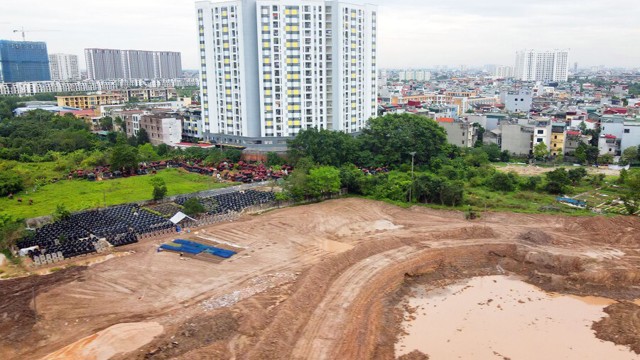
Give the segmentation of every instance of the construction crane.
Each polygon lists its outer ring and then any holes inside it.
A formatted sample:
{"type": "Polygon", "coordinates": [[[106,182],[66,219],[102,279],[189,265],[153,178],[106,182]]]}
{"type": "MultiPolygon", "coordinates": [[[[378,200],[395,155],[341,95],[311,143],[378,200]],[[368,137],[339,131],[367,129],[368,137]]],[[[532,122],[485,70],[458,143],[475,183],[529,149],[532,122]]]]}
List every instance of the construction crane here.
{"type": "Polygon", "coordinates": [[[22,39],[24,41],[26,41],[26,33],[37,32],[55,32],[60,30],[25,30],[24,27],[21,27],[21,29],[15,29],[14,28],[13,33],[21,33],[22,39]]]}

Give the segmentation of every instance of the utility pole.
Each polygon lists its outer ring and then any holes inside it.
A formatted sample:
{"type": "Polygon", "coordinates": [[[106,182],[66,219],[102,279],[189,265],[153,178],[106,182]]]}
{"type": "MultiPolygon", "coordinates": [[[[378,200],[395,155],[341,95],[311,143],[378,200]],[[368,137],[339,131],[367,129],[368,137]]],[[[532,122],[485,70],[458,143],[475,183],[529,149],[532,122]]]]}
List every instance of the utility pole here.
{"type": "Polygon", "coordinates": [[[411,186],[409,192],[409,200],[410,204],[412,202],[412,198],[414,183],[414,158],[416,154],[416,151],[408,153],[412,156],[411,169],[411,186]]]}

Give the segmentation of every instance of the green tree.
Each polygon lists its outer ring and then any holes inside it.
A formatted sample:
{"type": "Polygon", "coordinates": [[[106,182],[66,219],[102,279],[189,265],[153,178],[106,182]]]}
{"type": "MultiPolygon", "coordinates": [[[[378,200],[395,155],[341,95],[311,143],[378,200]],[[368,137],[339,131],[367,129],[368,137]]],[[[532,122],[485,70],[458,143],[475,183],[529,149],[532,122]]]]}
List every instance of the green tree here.
{"type": "Polygon", "coordinates": [[[192,197],[185,201],[183,205],[183,209],[184,213],[192,217],[203,213],[207,211],[204,207],[196,197],[192,197]]]}
{"type": "Polygon", "coordinates": [[[326,130],[326,129],[309,128],[305,130],[300,131],[296,137],[288,143],[288,158],[295,164],[300,158],[307,157],[312,158],[315,163],[339,167],[343,164],[353,162],[357,149],[356,142],[352,136],[343,132],[326,130]]]}
{"type": "Polygon", "coordinates": [[[127,144],[118,144],[112,149],[111,159],[110,163],[113,170],[122,170],[126,172],[130,172],[136,170],[138,167],[138,149],[127,144]]]}
{"type": "Polygon", "coordinates": [[[570,182],[570,180],[567,171],[563,168],[558,168],[545,174],[547,181],[546,189],[549,193],[556,194],[561,194],[565,192],[565,188],[570,182]]]}
{"type": "Polygon", "coordinates": [[[482,146],[483,151],[488,155],[488,160],[492,162],[496,162],[501,161],[501,152],[500,147],[496,144],[489,144],[491,145],[486,145],[482,146]]]}
{"type": "Polygon", "coordinates": [[[224,152],[217,150],[214,150],[210,151],[208,156],[204,159],[204,164],[208,166],[212,166],[213,167],[224,161],[226,158],[224,152]]]}
{"type": "Polygon", "coordinates": [[[539,185],[540,184],[542,183],[542,178],[539,176],[532,176],[528,177],[523,177],[521,182],[520,185],[520,189],[522,190],[535,191],[539,185]]]}
{"type": "Polygon", "coordinates": [[[242,151],[237,149],[228,149],[224,151],[225,158],[229,160],[231,162],[236,163],[240,161],[242,157],[242,151]]]}
{"type": "Polygon", "coordinates": [[[612,154],[606,153],[608,154],[604,154],[598,157],[598,163],[601,164],[612,164],[614,160],[614,156],[612,154]]]}
{"type": "Polygon", "coordinates": [[[163,144],[159,144],[156,149],[157,154],[161,157],[163,157],[167,155],[171,152],[171,148],[169,145],[162,143],[163,144]]]}
{"type": "Polygon", "coordinates": [[[484,135],[486,131],[486,129],[479,124],[478,123],[474,123],[473,126],[477,128],[477,139],[475,145],[474,143],[474,147],[482,147],[483,145],[484,135]]]}
{"type": "Polygon", "coordinates": [[[346,188],[349,193],[356,194],[362,194],[362,185],[364,177],[365,177],[362,171],[353,164],[346,164],[340,167],[340,180],[342,188],[346,188]]]}
{"type": "Polygon", "coordinates": [[[491,189],[496,190],[494,191],[510,192],[515,190],[518,179],[516,173],[509,174],[498,171],[489,179],[488,183],[491,189]]]}
{"type": "Polygon", "coordinates": [[[150,162],[159,160],[159,157],[154,148],[150,143],[147,143],[142,145],[138,146],[138,160],[141,162],[150,162]]]}
{"type": "Polygon", "coordinates": [[[165,182],[163,178],[155,176],[150,179],[150,184],[151,184],[153,188],[152,195],[153,200],[160,200],[166,196],[168,190],[165,182]]]}
{"type": "Polygon", "coordinates": [[[286,180],[285,187],[286,191],[296,200],[301,200],[305,198],[308,194],[308,177],[310,169],[312,168],[314,164],[312,158],[302,158],[297,161],[297,165],[294,171],[288,176],[286,180]]]}
{"type": "Polygon", "coordinates": [[[327,194],[337,193],[340,189],[340,171],[334,167],[330,166],[319,166],[321,167],[314,168],[309,171],[307,187],[308,187],[307,193],[311,196],[316,197],[327,194]]]}
{"type": "Polygon", "coordinates": [[[636,147],[627,147],[622,153],[621,160],[622,164],[620,165],[625,165],[633,163],[637,161],[638,157],[638,148],[636,147]]]}
{"type": "Polygon", "coordinates": [[[14,194],[20,192],[24,187],[24,182],[22,178],[17,174],[13,172],[7,171],[0,171],[0,196],[6,196],[10,194],[14,194]]]}
{"type": "Polygon", "coordinates": [[[102,130],[107,131],[113,131],[113,120],[111,117],[107,116],[100,119],[100,125],[102,130]]]}
{"type": "Polygon", "coordinates": [[[0,213],[0,250],[6,254],[8,249],[13,245],[14,241],[18,239],[23,237],[24,229],[24,223],[15,219],[11,215],[4,213],[0,213]]]}
{"type": "Polygon", "coordinates": [[[581,167],[577,167],[579,168],[573,168],[568,171],[567,176],[574,186],[575,185],[579,184],[582,179],[586,176],[587,176],[587,172],[585,168],[581,167]]]}
{"type": "Polygon", "coordinates": [[[150,142],[149,134],[148,133],[145,128],[140,128],[138,131],[136,138],[136,141],[137,145],[141,145],[146,144],[150,142]]]}
{"type": "Polygon", "coordinates": [[[598,154],[599,151],[597,146],[594,146],[583,143],[580,143],[576,149],[575,153],[575,157],[576,157],[579,163],[584,164],[584,163],[593,164],[597,162],[598,154]]]}
{"type": "Polygon", "coordinates": [[[464,182],[459,180],[454,181],[447,181],[443,183],[440,194],[441,202],[442,205],[455,206],[461,205],[464,199],[464,182]]]}
{"type": "Polygon", "coordinates": [[[267,156],[266,162],[268,166],[280,166],[285,164],[286,163],[285,159],[278,155],[278,153],[274,152],[269,152],[266,154],[266,158],[267,156]]]}
{"type": "Polygon", "coordinates": [[[533,154],[537,161],[538,160],[543,160],[549,153],[549,151],[547,145],[543,142],[539,142],[534,146],[533,150],[533,154]]]}
{"type": "Polygon", "coordinates": [[[508,150],[503,150],[500,154],[500,161],[503,162],[509,162],[511,159],[511,155],[508,150]]]}
{"type": "Polygon", "coordinates": [[[489,156],[486,151],[482,148],[473,148],[468,150],[467,154],[464,159],[466,164],[470,165],[468,166],[479,167],[490,162],[489,156]]]}
{"type": "Polygon", "coordinates": [[[366,127],[358,138],[361,152],[370,155],[372,163],[377,166],[407,164],[411,163],[412,157],[409,152],[415,152],[415,165],[429,164],[432,160],[443,154],[447,147],[445,130],[434,121],[426,117],[412,114],[405,113],[403,114],[390,114],[370,119],[366,127]]]}

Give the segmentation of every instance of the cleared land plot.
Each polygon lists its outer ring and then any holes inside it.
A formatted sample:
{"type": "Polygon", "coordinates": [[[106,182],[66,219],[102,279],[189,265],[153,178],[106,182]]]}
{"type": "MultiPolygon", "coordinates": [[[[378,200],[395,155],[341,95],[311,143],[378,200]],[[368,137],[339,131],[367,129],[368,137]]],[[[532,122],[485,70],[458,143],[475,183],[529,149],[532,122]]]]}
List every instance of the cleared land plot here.
{"type": "MultiPolygon", "coordinates": [[[[574,217],[504,213],[487,213],[478,221],[466,221],[462,212],[433,210],[420,207],[405,209],[379,202],[359,199],[342,199],[272,211],[259,216],[245,216],[236,221],[218,224],[190,233],[197,242],[211,238],[245,250],[231,258],[217,263],[181,258],[175,254],[156,252],[158,245],[172,240],[176,235],[150,239],[118,249],[133,253],[84,268],[77,267],[56,272],[48,279],[35,277],[4,281],[0,287],[0,313],[12,313],[0,325],[0,358],[40,358],[115,325],[125,323],[157,323],[163,327],[163,333],[141,349],[115,357],[122,359],[203,359],[236,357],[244,359],[339,358],[392,358],[398,323],[394,319],[394,298],[404,282],[416,275],[435,272],[432,281],[441,282],[488,272],[511,271],[532,276],[529,280],[546,289],[579,294],[607,296],[617,299],[640,298],[640,234],[640,219],[628,217],[574,217]],[[545,233],[538,236],[521,236],[533,230],[545,233]],[[36,294],[37,312],[33,308],[33,290],[36,294]]],[[[104,345],[114,346],[117,354],[118,343],[104,345]]]]}

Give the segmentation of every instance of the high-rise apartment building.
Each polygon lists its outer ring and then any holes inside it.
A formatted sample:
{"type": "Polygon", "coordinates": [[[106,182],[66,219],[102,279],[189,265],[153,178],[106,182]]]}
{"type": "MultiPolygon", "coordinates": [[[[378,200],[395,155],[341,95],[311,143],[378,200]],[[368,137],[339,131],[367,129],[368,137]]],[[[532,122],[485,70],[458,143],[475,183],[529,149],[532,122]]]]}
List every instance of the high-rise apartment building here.
{"type": "Polygon", "coordinates": [[[123,50],[121,53],[122,65],[125,79],[150,79],[154,78],[154,52],[150,51],[130,50],[123,50]]]}
{"type": "Polygon", "coordinates": [[[46,81],[51,80],[50,74],[48,53],[46,43],[42,42],[18,41],[0,40],[0,82],[46,81]]]}
{"type": "Polygon", "coordinates": [[[162,79],[173,79],[182,77],[182,73],[181,54],[178,52],[158,51],[154,53],[154,66],[154,77],[162,79]]]}
{"type": "Polygon", "coordinates": [[[512,78],[514,75],[514,68],[511,66],[505,66],[499,65],[495,67],[494,75],[499,78],[512,78]]]}
{"type": "Polygon", "coordinates": [[[87,66],[87,74],[89,79],[96,80],[119,79],[162,79],[179,78],[182,74],[181,54],[177,52],[159,51],[125,50],[107,49],[85,49],[85,55],[87,66]]]}
{"type": "Polygon", "coordinates": [[[515,78],[522,81],[567,81],[568,77],[569,64],[568,60],[569,50],[563,50],[542,51],[530,50],[524,50],[516,52],[515,78]]]}
{"type": "Polygon", "coordinates": [[[377,11],[375,6],[320,0],[237,0],[221,2],[200,1],[196,3],[200,46],[203,137],[209,140],[250,144],[272,144],[283,143],[283,138],[295,136],[300,130],[313,127],[352,133],[362,130],[368,119],[376,114],[377,102],[376,72],[377,66],[377,11]]]}
{"type": "Polygon", "coordinates": [[[49,64],[51,76],[51,80],[56,81],[75,81],[80,80],[80,74],[78,64],[78,56],[69,54],[49,54],[49,64]]]}
{"type": "Polygon", "coordinates": [[[121,50],[109,49],[93,49],[85,49],[85,57],[87,69],[87,75],[88,79],[93,80],[120,79],[125,79],[122,63],[122,54],[121,50]]]}

